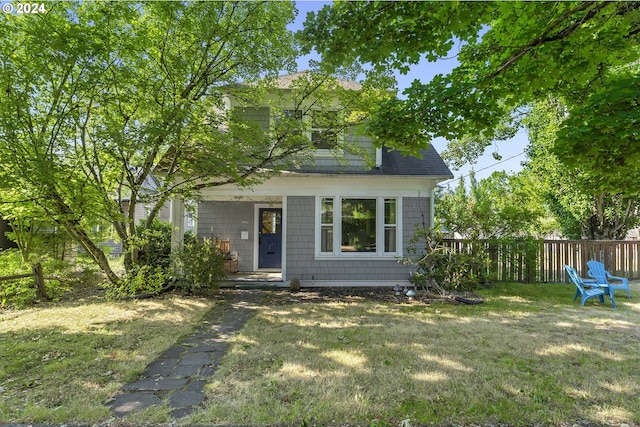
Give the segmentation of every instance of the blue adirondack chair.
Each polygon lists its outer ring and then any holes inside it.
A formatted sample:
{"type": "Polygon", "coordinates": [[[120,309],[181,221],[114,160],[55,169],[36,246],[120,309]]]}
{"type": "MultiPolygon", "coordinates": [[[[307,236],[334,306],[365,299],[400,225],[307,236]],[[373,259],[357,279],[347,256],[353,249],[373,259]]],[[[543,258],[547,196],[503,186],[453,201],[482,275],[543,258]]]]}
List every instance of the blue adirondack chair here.
{"type": "Polygon", "coordinates": [[[622,290],[626,291],[628,298],[630,298],[630,291],[628,281],[628,279],[611,275],[605,268],[604,264],[598,261],[594,260],[589,260],[587,263],[589,269],[587,275],[592,278],[596,280],[597,283],[606,284],[614,291],[617,290],[622,290]],[[611,283],[610,280],[615,280],[621,283],[611,283]]]}
{"type": "Polygon", "coordinates": [[[613,296],[613,291],[611,291],[606,287],[599,286],[594,282],[584,282],[584,279],[579,277],[575,269],[565,264],[565,269],[571,280],[578,288],[574,297],[574,302],[581,295],[581,305],[584,306],[586,300],[593,297],[598,297],[600,302],[604,304],[604,295],[609,295],[612,303],[612,308],[617,308],[613,296]]]}

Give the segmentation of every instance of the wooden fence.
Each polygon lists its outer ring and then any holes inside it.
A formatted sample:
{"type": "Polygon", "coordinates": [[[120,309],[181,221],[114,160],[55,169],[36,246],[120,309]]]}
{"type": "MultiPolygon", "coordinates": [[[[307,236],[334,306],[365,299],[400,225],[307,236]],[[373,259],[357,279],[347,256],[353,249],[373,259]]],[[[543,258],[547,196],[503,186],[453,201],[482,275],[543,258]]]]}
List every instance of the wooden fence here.
{"type": "MultiPolygon", "coordinates": [[[[535,281],[556,283],[568,281],[564,268],[565,263],[574,267],[582,277],[587,277],[587,260],[594,259],[603,262],[608,271],[613,275],[626,277],[631,279],[640,278],[640,241],[605,241],[583,240],[541,240],[513,239],[504,241],[481,241],[476,243],[484,246],[483,250],[488,254],[491,261],[486,273],[499,281],[508,281],[531,282],[535,281]]],[[[444,244],[452,250],[466,252],[470,251],[471,240],[447,239],[444,244]]]]}
{"type": "Polygon", "coordinates": [[[42,267],[40,263],[36,263],[32,265],[32,271],[31,273],[0,277],[0,282],[5,281],[18,279],[23,278],[34,277],[34,283],[38,298],[45,300],[48,299],[45,286],[42,267]]]}

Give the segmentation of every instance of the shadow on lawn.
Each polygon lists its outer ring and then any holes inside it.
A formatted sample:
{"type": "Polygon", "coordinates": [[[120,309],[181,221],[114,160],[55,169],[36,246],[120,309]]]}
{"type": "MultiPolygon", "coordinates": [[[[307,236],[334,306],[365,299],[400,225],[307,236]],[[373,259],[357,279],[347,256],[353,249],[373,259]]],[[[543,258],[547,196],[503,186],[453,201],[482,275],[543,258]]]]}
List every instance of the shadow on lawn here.
{"type": "Polygon", "coordinates": [[[2,351],[0,362],[0,420],[16,422],[82,423],[94,423],[108,420],[112,415],[104,403],[126,383],[135,379],[147,364],[182,335],[190,331],[194,315],[204,311],[201,302],[185,300],[142,301],[63,306],[56,305],[12,313],[9,317],[1,316],[0,347],[2,351]]]}
{"type": "Polygon", "coordinates": [[[575,307],[568,304],[560,307],[552,297],[544,303],[545,309],[533,308],[535,301],[502,303],[496,310],[490,302],[481,307],[468,307],[445,304],[424,305],[373,303],[353,298],[307,303],[285,296],[290,303],[265,306],[242,332],[214,381],[208,405],[200,419],[226,412],[225,422],[241,416],[249,424],[258,422],[246,414],[268,414],[272,423],[293,423],[312,418],[319,423],[371,423],[377,416],[394,423],[408,418],[419,424],[479,423],[536,424],[589,423],[604,424],[640,421],[640,404],[635,397],[640,391],[635,379],[635,366],[640,362],[639,333],[636,317],[623,309],[613,310],[602,307],[575,307]]]}

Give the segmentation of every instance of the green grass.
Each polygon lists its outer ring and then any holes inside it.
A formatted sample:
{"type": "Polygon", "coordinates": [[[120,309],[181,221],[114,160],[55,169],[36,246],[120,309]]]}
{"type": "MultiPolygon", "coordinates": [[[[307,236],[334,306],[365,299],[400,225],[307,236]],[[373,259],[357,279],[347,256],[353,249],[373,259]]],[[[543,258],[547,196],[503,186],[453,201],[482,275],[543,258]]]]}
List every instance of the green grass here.
{"type": "MultiPolygon", "coordinates": [[[[572,301],[573,289],[570,285],[510,284],[479,291],[486,303],[475,307],[435,302],[429,305],[380,303],[363,300],[305,303],[285,302],[287,293],[275,293],[237,336],[217,372],[206,386],[208,398],[203,409],[178,423],[192,425],[366,425],[378,427],[398,425],[407,418],[412,425],[468,425],[472,424],[551,425],[582,423],[609,424],[640,422],[640,386],[637,380],[637,368],[640,364],[640,285],[633,283],[631,301],[620,295],[617,309],[589,300],[584,308],[572,301]]],[[[166,407],[148,409],[116,423],[104,405],[126,382],[134,380],[149,362],[194,327],[213,301],[175,297],[148,301],[124,302],[92,301],[43,305],[39,308],[0,311],[0,421],[30,423],[112,423],[157,424],[170,422],[166,407]]]]}
{"type": "Polygon", "coordinates": [[[171,345],[181,336],[189,332],[203,315],[214,303],[210,301],[175,297],[150,301],[100,302],[54,304],[20,311],[0,311],[0,422],[91,423],[101,422],[113,418],[105,404],[124,384],[135,379],[139,373],[165,349],[171,345]]]}
{"type": "Polygon", "coordinates": [[[479,306],[432,304],[428,306],[384,304],[360,302],[263,307],[244,329],[208,388],[208,407],[185,423],[190,424],[300,425],[304,423],[323,425],[355,424],[362,425],[396,425],[408,418],[412,424],[471,424],[554,425],[585,420],[594,423],[640,422],[640,387],[636,380],[640,359],[639,336],[640,304],[619,297],[619,309],[589,301],[585,308],[571,302],[573,289],[568,285],[513,285],[501,285],[481,293],[487,302],[479,306]]]}

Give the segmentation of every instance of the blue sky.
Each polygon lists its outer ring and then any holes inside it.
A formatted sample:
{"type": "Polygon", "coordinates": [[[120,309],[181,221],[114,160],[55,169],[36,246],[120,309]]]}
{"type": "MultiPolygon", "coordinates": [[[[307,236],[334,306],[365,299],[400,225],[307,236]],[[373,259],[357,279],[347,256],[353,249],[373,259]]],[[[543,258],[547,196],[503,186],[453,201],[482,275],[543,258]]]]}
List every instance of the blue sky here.
{"type": "MultiPolygon", "coordinates": [[[[526,158],[523,152],[527,144],[527,136],[525,132],[521,132],[512,139],[500,142],[487,148],[484,154],[475,165],[468,165],[457,171],[452,171],[456,179],[441,184],[447,185],[447,183],[456,184],[460,176],[467,176],[472,169],[476,171],[476,178],[481,179],[488,176],[495,171],[501,171],[516,172],[521,170],[521,164],[526,158]],[[503,160],[497,161],[493,156],[494,151],[501,155],[503,160]]],[[[411,84],[413,80],[417,79],[424,82],[429,81],[435,74],[446,74],[458,64],[454,58],[431,63],[424,61],[411,68],[407,75],[395,74],[400,92],[411,84]]],[[[289,27],[295,30],[300,29],[309,11],[317,11],[325,5],[331,4],[331,2],[315,1],[297,1],[296,5],[299,12],[295,22],[289,27]]],[[[298,70],[309,69],[308,63],[309,59],[320,59],[314,54],[301,57],[298,61],[298,70]]],[[[434,146],[440,153],[446,146],[446,140],[438,139],[433,141],[434,146]]]]}

